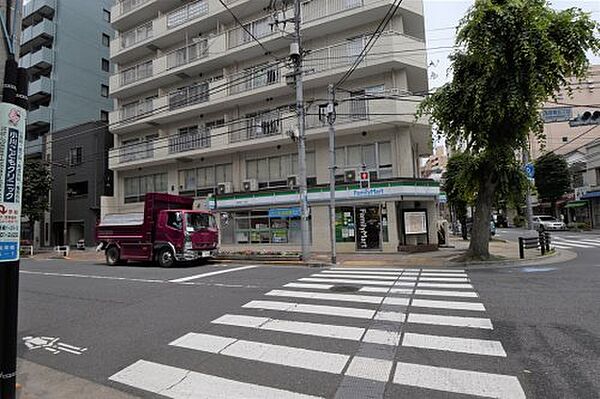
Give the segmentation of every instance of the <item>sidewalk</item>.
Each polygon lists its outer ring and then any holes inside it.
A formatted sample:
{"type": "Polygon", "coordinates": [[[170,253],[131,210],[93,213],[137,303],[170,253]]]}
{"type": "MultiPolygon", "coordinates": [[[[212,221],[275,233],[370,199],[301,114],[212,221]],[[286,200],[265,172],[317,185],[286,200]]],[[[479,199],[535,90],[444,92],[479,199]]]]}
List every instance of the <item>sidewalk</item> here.
{"type": "MultiPolygon", "coordinates": [[[[450,237],[449,247],[443,247],[436,251],[421,253],[367,253],[337,254],[338,267],[440,267],[493,266],[511,264],[521,264],[525,265],[534,264],[553,263],[570,260],[577,256],[573,252],[562,250],[547,256],[541,256],[539,250],[525,250],[525,260],[519,260],[518,243],[499,239],[495,239],[490,242],[490,251],[495,259],[489,262],[455,262],[456,258],[464,254],[469,245],[469,241],[465,241],[458,237],[450,237]]],[[[245,259],[217,259],[217,262],[230,263],[249,262],[253,263],[270,264],[304,265],[299,261],[284,259],[262,259],[258,256],[250,256],[245,259]]],[[[74,261],[89,261],[104,263],[104,253],[90,249],[83,251],[74,250],[70,252],[68,259],[74,261]]],[[[328,266],[330,261],[330,253],[313,253],[310,264],[314,266],[328,266]]],[[[53,257],[54,253],[42,253],[34,256],[34,259],[43,260],[53,257]]]]}
{"type": "Polygon", "coordinates": [[[20,387],[17,391],[17,399],[56,399],[79,398],[125,399],[136,399],[136,396],[130,395],[106,386],[102,385],[49,368],[23,359],[18,359],[18,367],[17,382],[20,387]]]}

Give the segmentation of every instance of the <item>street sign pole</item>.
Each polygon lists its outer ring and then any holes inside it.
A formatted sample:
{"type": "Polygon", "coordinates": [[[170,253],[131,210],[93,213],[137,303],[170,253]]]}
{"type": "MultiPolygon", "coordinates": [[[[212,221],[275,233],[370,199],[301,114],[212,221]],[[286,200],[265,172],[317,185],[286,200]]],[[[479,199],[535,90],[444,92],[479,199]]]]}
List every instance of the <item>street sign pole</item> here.
{"type": "Polygon", "coordinates": [[[27,98],[27,74],[24,69],[18,68],[14,59],[9,59],[6,63],[3,97],[4,102],[0,103],[0,268],[0,399],[14,399],[16,395],[17,324],[18,308],[19,264],[22,185],[24,163],[27,98]]]}

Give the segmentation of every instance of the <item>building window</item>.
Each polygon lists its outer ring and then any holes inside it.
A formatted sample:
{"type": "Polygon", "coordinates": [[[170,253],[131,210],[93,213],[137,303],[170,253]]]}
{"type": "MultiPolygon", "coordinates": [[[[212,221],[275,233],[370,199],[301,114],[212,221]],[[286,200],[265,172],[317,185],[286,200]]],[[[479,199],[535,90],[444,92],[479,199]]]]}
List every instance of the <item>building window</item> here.
{"type": "Polygon", "coordinates": [[[109,60],[102,58],[101,63],[101,67],[103,71],[108,72],[110,71],[110,64],[109,60]]]}
{"type": "Polygon", "coordinates": [[[76,166],[81,164],[82,162],[82,147],[74,147],[69,150],[69,156],[68,154],[69,164],[71,166],[76,166]]]}
{"type": "Polygon", "coordinates": [[[300,217],[295,215],[299,212],[286,212],[291,210],[286,208],[284,212],[271,212],[268,210],[237,212],[226,214],[227,218],[221,218],[222,244],[299,244],[301,240],[300,217]]]}
{"type": "Polygon", "coordinates": [[[110,41],[111,39],[109,35],[105,33],[103,33],[102,36],[102,45],[108,47],[110,46],[110,41]]]}
{"type": "Polygon", "coordinates": [[[125,178],[124,181],[124,202],[129,203],[140,202],[144,201],[146,193],[157,192],[168,192],[168,173],[162,173],[160,174],[155,174],[125,178]]]}
{"type": "Polygon", "coordinates": [[[109,120],[109,112],[104,110],[101,110],[100,113],[100,120],[103,122],[108,122],[109,120]]]}
{"type": "Polygon", "coordinates": [[[84,197],[88,195],[88,182],[86,181],[82,181],[84,182],[68,183],[67,188],[67,196],[69,199],[74,198],[79,198],[84,197]]]}
{"type": "MultiPolygon", "coordinates": [[[[246,179],[256,179],[259,183],[259,188],[280,187],[287,186],[287,179],[288,177],[297,175],[298,162],[298,158],[297,154],[288,154],[286,155],[247,160],[246,163],[246,179]]],[[[316,178],[316,161],[314,152],[306,152],[307,178],[316,178]]]]}
{"type": "Polygon", "coordinates": [[[111,21],[111,14],[109,10],[103,9],[103,17],[104,21],[108,22],[109,24],[111,21]]]}
{"type": "Polygon", "coordinates": [[[107,98],[108,98],[109,94],[109,87],[106,85],[101,85],[101,96],[107,98]]]}
{"type": "Polygon", "coordinates": [[[193,194],[197,196],[204,196],[208,193],[213,193],[215,188],[219,183],[232,182],[233,177],[232,174],[233,165],[231,163],[184,170],[179,170],[179,175],[180,195],[181,192],[193,194]]]}
{"type": "Polygon", "coordinates": [[[564,136],[563,138],[562,136],[562,142],[566,143],[567,141],[568,143],[568,137],[564,136]]]}
{"type": "MultiPolygon", "coordinates": [[[[384,179],[393,177],[392,150],[390,142],[377,142],[375,143],[349,146],[336,148],[336,163],[341,173],[346,169],[359,169],[364,167],[372,174],[371,179],[384,179]]],[[[339,178],[343,180],[343,175],[340,175],[339,178]]]]}

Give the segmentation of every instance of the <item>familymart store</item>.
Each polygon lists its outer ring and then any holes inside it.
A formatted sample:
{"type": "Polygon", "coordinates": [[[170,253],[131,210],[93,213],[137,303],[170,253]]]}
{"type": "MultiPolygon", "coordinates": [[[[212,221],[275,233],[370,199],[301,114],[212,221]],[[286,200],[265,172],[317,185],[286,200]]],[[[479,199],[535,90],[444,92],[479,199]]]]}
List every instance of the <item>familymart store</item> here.
{"type": "MultiPolygon", "coordinates": [[[[372,183],[369,189],[362,189],[353,184],[336,187],[336,226],[335,231],[337,251],[341,253],[370,252],[383,252],[388,253],[425,246],[435,247],[437,240],[436,228],[439,185],[431,180],[411,179],[372,183]]],[[[214,197],[210,206],[217,211],[221,230],[221,250],[229,252],[295,252],[300,250],[301,242],[299,196],[295,191],[267,191],[233,194],[214,197]]],[[[310,188],[308,193],[311,245],[312,252],[328,252],[330,248],[329,215],[329,186],[310,188]]]]}

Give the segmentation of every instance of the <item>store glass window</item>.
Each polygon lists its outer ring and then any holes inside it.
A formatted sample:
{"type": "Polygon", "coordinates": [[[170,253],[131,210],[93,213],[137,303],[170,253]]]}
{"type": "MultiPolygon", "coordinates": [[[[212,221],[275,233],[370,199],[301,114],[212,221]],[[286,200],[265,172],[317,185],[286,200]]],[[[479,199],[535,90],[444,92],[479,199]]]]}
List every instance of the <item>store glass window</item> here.
{"type": "Polygon", "coordinates": [[[284,212],[270,212],[267,210],[221,213],[221,228],[224,232],[224,244],[301,244],[300,218],[297,211],[291,209],[283,208],[279,210],[284,212]]]}

